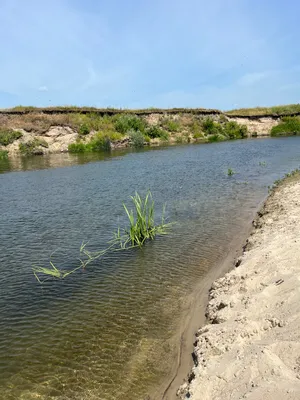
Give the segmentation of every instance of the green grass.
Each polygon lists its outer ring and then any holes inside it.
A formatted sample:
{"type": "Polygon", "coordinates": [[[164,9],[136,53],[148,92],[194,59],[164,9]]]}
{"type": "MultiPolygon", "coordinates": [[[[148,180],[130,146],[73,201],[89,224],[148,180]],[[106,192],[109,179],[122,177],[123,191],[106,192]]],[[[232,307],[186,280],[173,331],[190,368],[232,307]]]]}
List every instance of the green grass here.
{"type": "Polygon", "coordinates": [[[291,135],[300,134],[300,118],[298,117],[283,117],[281,121],[278,125],[273,127],[271,130],[271,136],[291,135]]]}
{"type": "Polygon", "coordinates": [[[159,138],[166,141],[169,140],[169,133],[163,129],[156,125],[153,125],[146,129],[146,132],[145,132],[147,136],[153,139],[155,138],[159,138]]]}
{"type": "Polygon", "coordinates": [[[181,125],[179,121],[172,119],[167,118],[163,118],[160,123],[160,124],[163,128],[164,129],[170,132],[179,132],[181,129],[181,125]]]}
{"type": "Polygon", "coordinates": [[[0,160],[8,159],[8,152],[5,150],[0,150],[0,160]]]}
{"type": "Polygon", "coordinates": [[[242,139],[247,137],[247,128],[245,125],[241,125],[234,121],[230,121],[222,123],[216,122],[210,117],[203,120],[201,125],[201,129],[204,133],[204,134],[210,142],[214,142],[226,140],[242,139]]]}
{"type": "Polygon", "coordinates": [[[160,223],[156,224],[155,217],[155,205],[150,190],[143,199],[137,192],[131,197],[134,206],[134,210],[129,210],[127,206],[123,204],[124,209],[129,221],[129,228],[119,229],[115,232],[112,240],[108,243],[108,247],[101,251],[91,252],[86,249],[87,243],[82,243],[80,250],[80,256],[85,259],[79,258],[80,264],[70,271],[59,269],[51,260],[51,255],[49,263],[51,268],[47,267],[35,266],[32,269],[34,275],[38,282],[42,284],[50,278],[63,279],[79,269],[84,269],[93,261],[103,256],[110,251],[119,251],[137,247],[141,248],[145,244],[147,240],[152,240],[159,235],[166,235],[170,230],[172,223],[166,223],[164,217],[165,207],[163,207],[162,215],[160,223]],[[41,278],[46,276],[46,280],[41,278]]]}
{"type": "Polygon", "coordinates": [[[125,136],[115,131],[107,131],[101,132],[96,133],[90,141],[86,143],[80,141],[73,143],[68,146],[68,151],[71,153],[97,152],[102,151],[110,151],[111,147],[111,143],[121,140],[125,136]]]}
{"type": "Polygon", "coordinates": [[[10,129],[8,129],[0,128],[0,145],[6,146],[12,143],[16,140],[22,137],[23,135],[21,132],[10,129]]]}
{"type": "Polygon", "coordinates": [[[235,174],[234,170],[232,168],[228,168],[227,173],[228,176],[231,176],[235,174]]]}
{"type": "Polygon", "coordinates": [[[114,126],[116,130],[117,131],[123,134],[125,134],[129,131],[139,131],[143,133],[146,129],[147,125],[146,121],[139,117],[135,115],[126,114],[124,115],[119,115],[114,118],[114,126]]]}
{"type": "Polygon", "coordinates": [[[163,235],[167,234],[171,224],[165,223],[164,214],[164,208],[162,215],[161,223],[156,225],[155,222],[154,201],[151,193],[149,190],[147,194],[143,199],[136,191],[135,195],[131,197],[134,207],[134,209],[129,210],[124,203],[123,206],[129,221],[129,227],[121,230],[120,228],[117,230],[111,243],[115,245],[119,245],[123,249],[130,247],[142,247],[146,240],[153,240],[158,235],[163,235]]]}

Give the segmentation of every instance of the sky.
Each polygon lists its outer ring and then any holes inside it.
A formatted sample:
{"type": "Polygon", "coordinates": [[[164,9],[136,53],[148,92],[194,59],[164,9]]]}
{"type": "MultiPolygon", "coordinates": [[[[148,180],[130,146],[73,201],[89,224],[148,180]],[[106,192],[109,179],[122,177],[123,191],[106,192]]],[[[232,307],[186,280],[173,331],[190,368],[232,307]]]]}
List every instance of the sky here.
{"type": "Polygon", "coordinates": [[[266,106],[291,103],[300,103],[300,51],[299,45],[300,27],[299,23],[300,3],[296,0],[153,0],[53,0],[49,1],[33,0],[0,0],[1,67],[0,72],[0,108],[22,105],[46,106],[67,105],[128,108],[163,107],[195,107],[216,108],[224,110],[245,107],[266,106]]]}

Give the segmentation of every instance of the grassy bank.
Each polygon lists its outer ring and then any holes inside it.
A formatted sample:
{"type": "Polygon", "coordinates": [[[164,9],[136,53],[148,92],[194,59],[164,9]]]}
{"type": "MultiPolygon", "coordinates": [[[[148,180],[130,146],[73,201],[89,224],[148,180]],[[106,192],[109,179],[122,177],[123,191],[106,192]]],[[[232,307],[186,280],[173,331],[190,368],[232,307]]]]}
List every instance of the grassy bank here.
{"type": "Polygon", "coordinates": [[[278,125],[273,127],[271,131],[271,136],[278,136],[295,135],[300,134],[300,117],[283,117],[278,125]]]}
{"type": "Polygon", "coordinates": [[[231,116],[260,116],[265,115],[284,116],[296,114],[300,113],[300,104],[291,104],[287,105],[281,105],[270,107],[264,107],[246,108],[236,109],[228,111],[225,112],[226,115],[231,116]]]}
{"type": "Polygon", "coordinates": [[[232,110],[225,113],[211,109],[186,109],[182,108],[164,109],[151,108],[142,110],[108,109],[99,109],[91,107],[77,107],[73,106],[41,108],[19,106],[9,110],[0,110],[0,151],[6,151],[9,155],[19,153],[26,155],[68,151],[74,153],[105,151],[112,148],[128,146],[141,147],[148,145],[157,145],[163,143],[213,142],[218,141],[240,139],[253,135],[254,131],[265,130],[264,134],[272,134],[273,136],[294,134],[300,131],[298,118],[294,114],[300,113],[300,104],[232,110]],[[237,116],[258,118],[257,125],[253,127],[251,120],[245,120],[245,125],[229,119],[237,116]],[[258,116],[273,115],[275,120],[267,128],[258,116]],[[275,126],[278,122],[278,118],[282,118],[279,125],[275,126]]]}

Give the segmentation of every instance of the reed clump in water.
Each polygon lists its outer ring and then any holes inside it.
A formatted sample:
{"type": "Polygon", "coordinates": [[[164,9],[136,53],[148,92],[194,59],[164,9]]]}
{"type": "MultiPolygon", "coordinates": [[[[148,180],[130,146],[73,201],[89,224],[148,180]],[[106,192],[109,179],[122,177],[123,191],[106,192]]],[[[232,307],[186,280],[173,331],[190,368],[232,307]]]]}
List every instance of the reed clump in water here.
{"type": "Polygon", "coordinates": [[[133,202],[134,209],[130,211],[124,203],[123,206],[129,221],[129,227],[124,229],[118,228],[117,232],[115,232],[113,240],[110,242],[114,245],[119,246],[121,249],[125,249],[129,247],[142,247],[146,240],[153,240],[158,235],[166,235],[172,223],[166,223],[164,215],[165,211],[165,207],[164,206],[160,225],[155,223],[155,207],[151,192],[149,191],[144,199],[136,192],[134,196],[130,196],[133,202]]]}
{"type": "Polygon", "coordinates": [[[63,279],[77,270],[81,268],[84,269],[92,262],[100,258],[110,251],[118,251],[137,247],[141,248],[147,240],[152,240],[158,235],[166,235],[169,231],[172,223],[166,223],[164,215],[165,213],[165,205],[163,209],[161,220],[159,224],[155,224],[155,204],[150,191],[149,190],[144,199],[136,192],[134,196],[130,196],[133,202],[134,209],[130,211],[124,203],[123,206],[129,221],[129,228],[118,228],[117,232],[115,232],[112,240],[108,242],[108,247],[103,250],[96,252],[91,252],[86,249],[87,243],[83,243],[80,248],[81,259],[79,257],[80,265],[70,271],[62,270],[56,267],[52,261],[50,261],[51,268],[37,266],[33,268],[33,273],[39,283],[43,283],[45,280],[42,281],[39,277],[40,274],[45,275],[49,278],[54,278],[63,279]]]}

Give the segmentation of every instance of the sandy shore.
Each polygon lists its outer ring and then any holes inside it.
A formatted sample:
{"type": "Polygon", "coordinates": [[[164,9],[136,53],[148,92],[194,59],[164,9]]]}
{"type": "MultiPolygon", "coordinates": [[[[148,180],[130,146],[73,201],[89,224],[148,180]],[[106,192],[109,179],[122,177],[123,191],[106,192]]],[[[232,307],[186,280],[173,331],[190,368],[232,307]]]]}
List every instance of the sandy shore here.
{"type": "Polygon", "coordinates": [[[248,399],[253,400],[300,399],[300,233],[300,178],[297,176],[286,180],[275,189],[269,197],[254,223],[254,229],[249,238],[243,254],[239,259],[234,269],[223,277],[214,282],[210,291],[207,312],[208,323],[197,332],[194,353],[194,366],[187,381],[178,392],[179,398],[197,400],[223,400],[248,399]]]}

